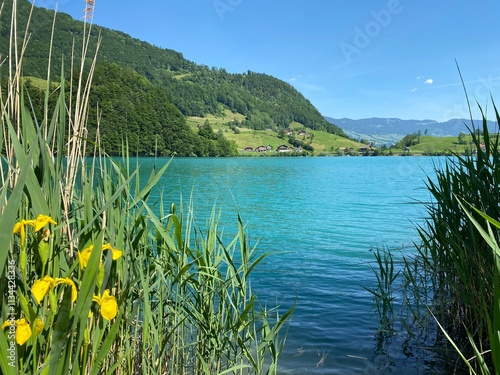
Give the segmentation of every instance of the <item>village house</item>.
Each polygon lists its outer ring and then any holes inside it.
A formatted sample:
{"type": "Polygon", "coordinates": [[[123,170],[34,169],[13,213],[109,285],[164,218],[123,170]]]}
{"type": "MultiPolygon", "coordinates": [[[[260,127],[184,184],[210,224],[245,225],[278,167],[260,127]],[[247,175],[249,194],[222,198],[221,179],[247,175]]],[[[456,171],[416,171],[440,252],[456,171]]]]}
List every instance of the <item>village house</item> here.
{"type": "Polygon", "coordinates": [[[277,147],[277,152],[283,153],[286,152],[291,152],[292,150],[292,149],[285,145],[281,145],[277,147]]]}
{"type": "Polygon", "coordinates": [[[261,145],[261,146],[258,147],[254,150],[257,152],[266,152],[268,150],[266,146],[261,145]]]}
{"type": "Polygon", "coordinates": [[[351,155],[356,152],[355,151],[354,148],[350,147],[349,148],[345,147],[341,147],[343,148],[339,148],[339,151],[341,155],[351,155]]]}
{"type": "Polygon", "coordinates": [[[359,152],[363,155],[372,155],[375,150],[375,148],[371,146],[367,145],[363,146],[362,145],[359,149],[359,152]]]}

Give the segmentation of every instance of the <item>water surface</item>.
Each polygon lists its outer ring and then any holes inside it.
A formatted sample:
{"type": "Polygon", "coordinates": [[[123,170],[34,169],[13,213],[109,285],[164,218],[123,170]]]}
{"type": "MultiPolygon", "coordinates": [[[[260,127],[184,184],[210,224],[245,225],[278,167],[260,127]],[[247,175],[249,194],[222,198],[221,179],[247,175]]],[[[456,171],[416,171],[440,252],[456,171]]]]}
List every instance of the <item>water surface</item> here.
{"type": "MultiPolygon", "coordinates": [[[[165,202],[189,202],[191,195],[198,221],[204,223],[214,206],[222,211],[221,226],[227,232],[235,232],[238,211],[245,224],[250,241],[257,244],[258,251],[272,253],[253,275],[252,286],[264,304],[270,306],[281,305],[284,309],[296,304],[284,352],[280,363],[284,374],[312,374],[435,373],[423,361],[412,354],[403,354],[396,345],[386,350],[374,339],[379,320],[373,309],[372,296],[363,287],[374,286],[372,248],[408,248],[416,238],[415,225],[422,221],[425,209],[417,202],[428,201],[430,197],[425,187],[426,176],[433,176],[434,163],[442,163],[444,159],[424,157],[319,157],[312,158],[174,158],[155,194],[162,193],[165,202]]],[[[148,176],[155,159],[140,159],[144,176],[148,176]]],[[[168,159],[156,159],[157,164],[165,163],[168,159]]]]}

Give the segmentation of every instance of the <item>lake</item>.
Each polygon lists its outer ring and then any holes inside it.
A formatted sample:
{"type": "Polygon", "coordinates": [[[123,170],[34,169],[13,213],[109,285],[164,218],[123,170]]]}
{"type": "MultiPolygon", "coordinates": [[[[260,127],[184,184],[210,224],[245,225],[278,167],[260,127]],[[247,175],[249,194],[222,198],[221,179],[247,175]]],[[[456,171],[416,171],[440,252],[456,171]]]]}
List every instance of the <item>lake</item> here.
{"type": "MultiPolygon", "coordinates": [[[[374,258],[371,250],[377,248],[402,249],[412,253],[411,243],[417,239],[415,224],[421,223],[425,213],[424,207],[418,202],[429,201],[430,196],[425,187],[426,176],[433,176],[434,165],[444,162],[445,158],[415,157],[324,157],[292,158],[255,157],[251,158],[175,158],[152,196],[162,194],[166,203],[184,201],[184,207],[192,199],[197,221],[203,225],[214,207],[222,212],[220,225],[224,232],[235,233],[238,211],[245,225],[251,244],[256,244],[258,251],[272,254],[253,273],[252,287],[263,304],[269,307],[280,305],[284,309],[296,304],[280,366],[282,374],[369,374],[389,372],[411,374],[437,373],[427,361],[414,353],[404,354],[399,343],[386,346],[376,340],[378,321],[371,294],[362,287],[373,287],[375,279],[372,269],[374,258]]],[[[143,175],[146,179],[155,162],[155,158],[142,158],[140,162],[143,175]]],[[[169,159],[156,159],[157,166],[169,159]]]]}

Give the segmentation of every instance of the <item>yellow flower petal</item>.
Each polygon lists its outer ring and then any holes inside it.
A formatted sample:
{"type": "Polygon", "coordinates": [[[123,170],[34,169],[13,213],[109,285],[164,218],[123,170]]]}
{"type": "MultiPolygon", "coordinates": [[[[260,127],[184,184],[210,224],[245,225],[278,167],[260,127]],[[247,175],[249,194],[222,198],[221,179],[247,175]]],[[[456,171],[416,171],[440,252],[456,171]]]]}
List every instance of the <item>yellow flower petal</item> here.
{"type": "Polygon", "coordinates": [[[122,255],[122,251],[121,251],[117,249],[111,249],[112,253],[112,259],[115,260],[119,259],[122,255]]]}
{"type": "Polygon", "coordinates": [[[55,281],[54,286],[61,284],[65,284],[71,286],[72,290],[72,294],[71,301],[74,302],[76,301],[77,297],[77,291],[76,286],[72,280],[68,278],[56,278],[55,281]]]}
{"type": "Polygon", "coordinates": [[[49,223],[56,225],[57,223],[49,216],[40,214],[34,222],[35,230],[35,231],[39,231],[40,230],[49,223]]]}
{"type": "Polygon", "coordinates": [[[100,311],[103,318],[107,320],[112,320],[116,316],[118,311],[118,307],[116,299],[114,296],[110,296],[108,288],[103,293],[101,297],[93,295],[93,301],[97,302],[100,306],[100,311]]]}
{"type": "Polygon", "coordinates": [[[103,245],[102,250],[111,250],[112,254],[112,259],[115,260],[116,260],[122,256],[122,251],[114,248],[108,243],[108,244],[103,245]]]}
{"type": "Polygon", "coordinates": [[[10,327],[10,321],[6,321],[2,324],[1,329],[3,330],[8,327],[10,327]]]}
{"type": "Polygon", "coordinates": [[[35,224],[35,220],[21,220],[21,221],[16,223],[14,226],[13,230],[13,234],[20,233],[21,235],[24,231],[24,227],[27,225],[31,225],[34,226],[35,224]]]}
{"type": "Polygon", "coordinates": [[[15,224],[13,230],[13,234],[19,234],[20,236],[22,246],[25,246],[25,239],[26,235],[25,226],[28,225],[34,225],[35,220],[21,220],[21,221],[15,224]]]}
{"type": "Polygon", "coordinates": [[[24,231],[24,225],[22,221],[21,222],[17,222],[14,226],[13,230],[13,234],[21,233],[21,231],[24,231]]]}
{"type": "Polygon", "coordinates": [[[31,291],[38,304],[40,304],[43,299],[48,292],[51,287],[53,286],[54,280],[53,278],[47,275],[43,279],[35,281],[31,289],[31,291]]]}
{"type": "Polygon", "coordinates": [[[109,296],[107,297],[102,299],[101,302],[101,309],[100,309],[102,317],[108,320],[111,320],[116,317],[118,309],[117,301],[116,300],[114,296],[109,296]]]}
{"type": "Polygon", "coordinates": [[[82,252],[78,251],[78,258],[81,271],[82,270],[87,267],[88,262],[92,252],[93,246],[93,245],[88,246],[90,247],[85,248],[82,252]]]}
{"type": "Polygon", "coordinates": [[[30,338],[32,333],[31,328],[28,322],[23,318],[16,321],[16,325],[17,325],[15,334],[16,340],[16,342],[20,345],[24,345],[28,340],[30,338]]]}

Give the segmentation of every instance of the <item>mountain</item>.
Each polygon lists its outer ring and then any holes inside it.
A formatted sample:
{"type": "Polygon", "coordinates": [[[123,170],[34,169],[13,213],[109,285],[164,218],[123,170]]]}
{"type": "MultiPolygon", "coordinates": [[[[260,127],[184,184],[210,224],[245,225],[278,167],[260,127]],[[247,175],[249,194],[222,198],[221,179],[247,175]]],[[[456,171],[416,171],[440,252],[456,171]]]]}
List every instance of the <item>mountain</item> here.
{"type": "MultiPolygon", "coordinates": [[[[458,136],[460,132],[469,133],[467,126],[472,129],[470,120],[462,119],[454,119],[444,122],[440,122],[432,120],[404,120],[396,118],[375,118],[357,119],[357,120],[346,118],[337,119],[329,117],[324,117],[327,121],[338,126],[343,129],[346,134],[355,139],[364,139],[379,144],[389,144],[394,143],[401,139],[406,135],[416,133],[420,131],[422,135],[428,135],[441,137],[446,136],[458,136]]],[[[493,132],[498,132],[497,126],[496,122],[488,121],[488,128],[493,132]]],[[[475,120],[474,123],[475,128],[482,127],[482,120],[475,120]]]]}
{"type": "MultiPolygon", "coordinates": [[[[240,74],[229,73],[222,67],[209,67],[185,59],[181,53],[168,49],[163,49],[131,37],[125,33],[93,25],[89,46],[90,51],[95,50],[99,34],[102,40],[97,59],[99,65],[109,65],[99,70],[106,71],[113,63],[124,69],[130,69],[164,92],[166,97],[184,117],[192,116],[203,117],[208,115],[227,116],[227,122],[234,121],[237,114],[244,115],[239,117],[238,126],[254,129],[283,129],[295,122],[299,123],[310,129],[321,130],[341,136],[346,136],[340,128],[328,122],[310,102],[291,85],[267,74],[248,71],[240,74]],[[235,116],[227,115],[232,112],[235,116]]],[[[30,38],[23,62],[23,75],[42,78],[46,76],[52,25],[55,13],[50,10],[34,7],[29,30],[30,38]]],[[[84,22],[75,20],[65,13],[57,13],[52,54],[51,75],[55,80],[61,71],[61,61],[65,60],[65,66],[69,67],[74,44],[81,47],[84,27],[84,22]]],[[[7,0],[0,16],[0,56],[7,56],[9,49],[10,15],[13,0],[7,0]]],[[[22,34],[32,5],[26,0],[17,0],[18,16],[18,32],[22,34]]],[[[119,82],[112,94],[119,99],[118,86],[123,94],[134,90],[133,79],[140,79],[136,77],[125,82],[119,82]]],[[[110,134],[108,127],[116,127],[124,119],[114,117],[113,121],[99,123],[104,134],[110,134]]],[[[139,132],[134,135],[141,136],[139,131],[148,124],[138,122],[132,128],[139,132]]],[[[74,54],[78,59],[81,48],[74,48],[74,54]]],[[[167,143],[164,150],[174,151],[167,143]]],[[[128,114],[135,110],[129,105],[128,114]]],[[[117,144],[109,139],[108,144],[117,144]]],[[[170,126],[167,122],[161,126],[170,126]]],[[[154,89],[147,88],[149,93],[154,89]]],[[[134,102],[126,99],[129,104],[134,102]]],[[[116,66],[110,69],[116,71],[116,66]]],[[[144,106],[148,103],[140,102],[144,106]]]]}

